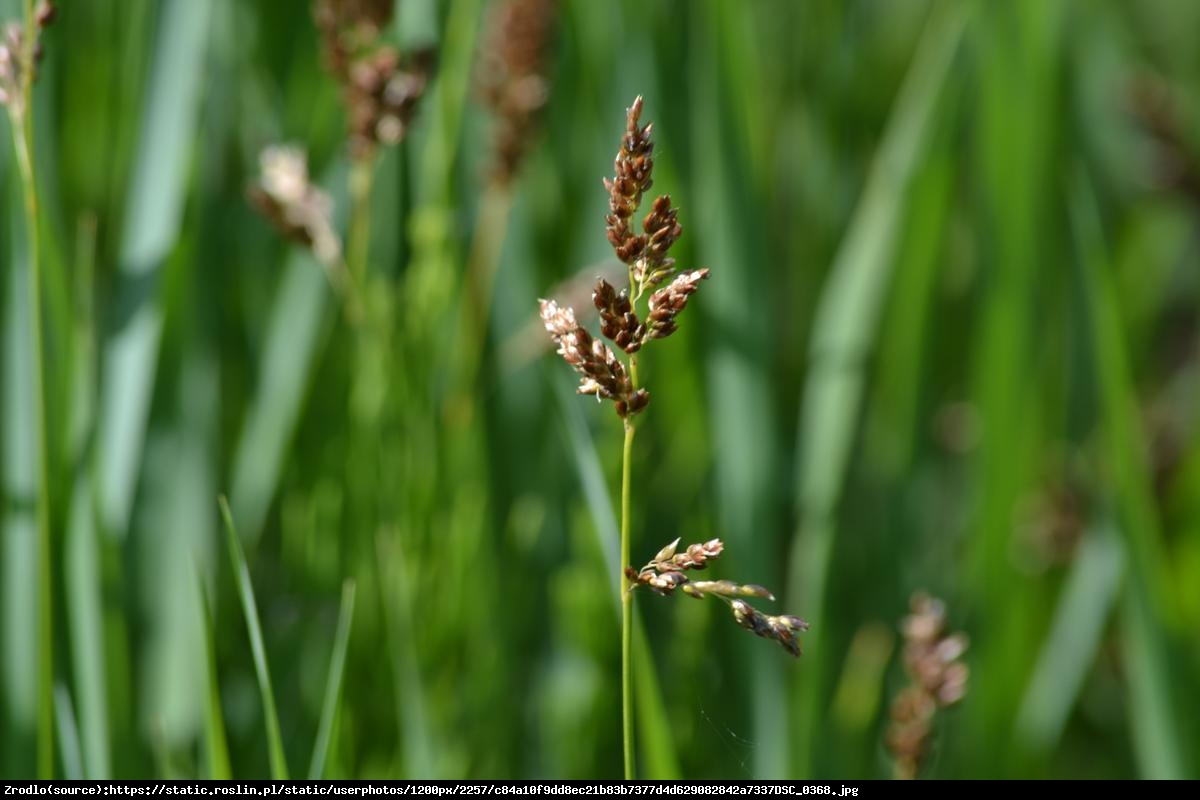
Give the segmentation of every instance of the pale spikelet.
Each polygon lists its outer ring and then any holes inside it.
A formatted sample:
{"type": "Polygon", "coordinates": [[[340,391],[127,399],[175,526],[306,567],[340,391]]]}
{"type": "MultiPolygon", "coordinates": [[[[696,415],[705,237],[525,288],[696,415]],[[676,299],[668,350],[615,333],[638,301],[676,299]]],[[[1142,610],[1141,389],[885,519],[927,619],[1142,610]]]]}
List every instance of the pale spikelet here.
{"type": "Polygon", "coordinates": [[[560,343],[562,337],[580,328],[577,322],[573,309],[569,307],[561,307],[553,300],[539,299],[540,315],[547,330],[556,344],[560,343]]]}
{"type": "Polygon", "coordinates": [[[332,223],[332,202],[328,196],[310,182],[304,151],[290,146],[272,145],[265,148],[260,155],[260,180],[248,188],[249,199],[261,213],[277,227],[284,236],[311,249],[319,261],[328,266],[340,261],[341,245],[332,223]]]}
{"type": "Polygon", "coordinates": [[[492,178],[505,185],[511,181],[534,136],[538,113],[549,98],[549,81],[546,74],[549,48],[557,11],[557,0],[499,0],[493,4],[488,17],[483,51],[477,70],[476,84],[479,92],[492,111],[495,119],[492,178]]]}
{"type": "Polygon", "coordinates": [[[625,417],[640,412],[648,404],[649,394],[643,389],[634,390],[626,367],[603,341],[592,337],[585,328],[578,325],[573,309],[559,306],[554,300],[539,300],[541,318],[548,333],[559,346],[557,352],[583,377],[577,390],[579,394],[595,395],[599,398],[613,400],[618,416],[625,417]]]}
{"type": "Polygon", "coordinates": [[[347,115],[348,141],[351,154],[357,158],[368,158],[379,145],[395,145],[403,139],[429,80],[433,59],[432,51],[423,49],[405,57],[394,47],[380,41],[380,31],[391,18],[393,3],[388,0],[317,0],[313,7],[313,16],[321,37],[326,67],[340,84],[347,115]]]}
{"type": "Polygon", "coordinates": [[[698,290],[700,281],[706,280],[711,272],[704,268],[679,274],[668,286],[653,292],[649,301],[650,310],[646,338],[651,339],[661,339],[671,335],[678,327],[676,317],[686,307],[689,297],[698,290]]]}
{"type": "Polygon", "coordinates": [[[960,660],[968,645],[964,633],[947,634],[944,603],[923,593],[917,593],[911,601],[911,613],[902,624],[905,643],[903,659],[911,683],[896,696],[891,709],[892,721],[886,736],[888,747],[893,753],[896,778],[915,779],[929,752],[936,712],[960,701],[966,695],[968,668],[960,660]]]}

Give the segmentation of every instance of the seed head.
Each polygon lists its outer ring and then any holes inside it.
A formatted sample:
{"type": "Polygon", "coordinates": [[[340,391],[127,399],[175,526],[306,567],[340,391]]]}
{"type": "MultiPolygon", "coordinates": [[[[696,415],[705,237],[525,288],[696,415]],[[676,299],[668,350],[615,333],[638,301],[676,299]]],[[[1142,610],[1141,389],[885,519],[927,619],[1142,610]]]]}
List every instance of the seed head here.
{"type": "Polygon", "coordinates": [[[406,135],[418,103],[426,88],[433,64],[433,50],[420,50],[404,58],[397,49],[379,41],[380,30],[391,18],[393,4],[386,0],[316,0],[313,10],[314,19],[321,37],[326,66],[341,86],[346,111],[350,152],[357,158],[369,157],[378,145],[395,145],[406,135]]]}
{"type": "Polygon", "coordinates": [[[796,634],[808,629],[808,623],[798,617],[790,615],[769,616],[760,612],[740,598],[753,597],[774,601],[774,595],[765,587],[755,584],[739,584],[729,580],[706,581],[691,580],[685,571],[704,568],[708,562],[721,554],[725,548],[719,538],[689,546],[684,553],[677,553],[679,538],[659,550],[652,561],[639,571],[627,566],[625,573],[631,587],[646,586],[656,593],[664,596],[673,594],[676,589],[695,599],[714,596],[729,604],[736,623],[760,636],[776,641],[794,657],[802,654],[796,634]]]}
{"type": "Polygon", "coordinates": [[[885,739],[894,756],[896,777],[910,779],[916,777],[929,752],[936,712],[960,701],[966,695],[968,668],[960,660],[968,645],[966,637],[963,633],[947,634],[945,606],[942,601],[919,592],[911,599],[911,614],[901,623],[905,642],[903,661],[911,682],[893,701],[891,712],[892,721],[885,739]]]}
{"type": "Polygon", "coordinates": [[[538,113],[549,98],[549,83],[546,73],[548,52],[557,12],[557,0],[503,0],[494,4],[487,23],[486,42],[479,65],[476,82],[479,93],[493,112],[495,121],[492,177],[501,184],[510,183],[533,137],[538,113]]]}
{"type": "Polygon", "coordinates": [[[305,156],[301,149],[289,146],[273,145],[264,149],[260,155],[260,180],[248,188],[249,200],[284,236],[312,250],[317,259],[328,267],[340,259],[341,245],[332,223],[332,202],[328,196],[310,182],[305,156]]]}

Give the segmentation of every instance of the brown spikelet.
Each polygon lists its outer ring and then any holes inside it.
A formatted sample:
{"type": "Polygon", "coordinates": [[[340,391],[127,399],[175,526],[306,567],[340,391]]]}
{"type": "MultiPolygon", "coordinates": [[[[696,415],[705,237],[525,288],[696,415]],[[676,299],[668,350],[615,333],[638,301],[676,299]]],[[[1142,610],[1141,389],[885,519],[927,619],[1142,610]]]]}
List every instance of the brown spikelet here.
{"type": "Polygon", "coordinates": [[[487,23],[485,42],[476,77],[478,91],[493,113],[495,121],[492,178],[502,184],[510,183],[533,137],[538,113],[549,98],[549,82],[546,74],[549,48],[557,14],[557,0],[501,0],[493,4],[487,23]]]}
{"type": "Polygon", "coordinates": [[[667,255],[670,248],[682,235],[683,230],[678,221],[678,209],[671,207],[669,195],[662,195],[655,199],[652,209],[643,222],[644,238],[645,243],[641,258],[634,264],[634,276],[636,280],[648,286],[657,286],[674,271],[675,260],[667,255]]]}
{"type": "Polygon", "coordinates": [[[347,116],[348,141],[351,154],[357,158],[368,158],[378,145],[395,145],[406,135],[419,100],[423,96],[433,65],[433,51],[425,49],[403,57],[395,47],[379,41],[381,30],[391,18],[393,3],[382,0],[315,0],[313,17],[321,37],[326,67],[340,84],[347,116]]]}
{"type": "Polygon", "coordinates": [[[617,156],[614,161],[615,178],[603,180],[609,195],[610,212],[606,217],[608,238],[619,259],[632,266],[641,255],[647,243],[647,236],[632,233],[630,221],[640,205],[642,196],[652,186],[653,144],[651,137],[652,125],[639,126],[644,99],[639,95],[627,112],[626,127],[617,156]]]}
{"type": "Polygon", "coordinates": [[[966,695],[968,668],[960,660],[967,647],[965,634],[947,634],[945,608],[941,601],[919,592],[911,599],[911,615],[905,618],[902,627],[905,640],[903,661],[911,683],[896,696],[891,709],[892,720],[886,735],[886,742],[893,755],[896,778],[915,779],[929,752],[936,712],[960,701],[966,695]]]}
{"type": "Polygon", "coordinates": [[[602,334],[627,353],[633,353],[640,349],[647,330],[640,321],[633,309],[627,289],[619,292],[604,279],[600,278],[597,282],[593,294],[593,303],[599,312],[602,334]]]}

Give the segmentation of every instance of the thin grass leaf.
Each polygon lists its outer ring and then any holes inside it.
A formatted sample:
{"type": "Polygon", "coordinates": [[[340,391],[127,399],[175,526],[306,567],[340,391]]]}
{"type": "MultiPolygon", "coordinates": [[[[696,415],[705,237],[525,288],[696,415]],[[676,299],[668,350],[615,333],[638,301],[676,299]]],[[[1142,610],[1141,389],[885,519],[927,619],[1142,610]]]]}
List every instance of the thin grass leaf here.
{"type": "Polygon", "coordinates": [[[57,683],[54,690],[56,729],[64,778],[68,780],[83,780],[82,752],[76,719],[68,689],[62,683],[57,683]]]}
{"type": "Polygon", "coordinates": [[[387,541],[381,533],[376,540],[385,629],[392,667],[397,719],[402,734],[404,765],[408,776],[424,778],[437,778],[435,754],[439,752],[425,709],[426,696],[416,655],[413,614],[406,570],[401,548],[396,540],[387,541]]]}
{"type": "Polygon", "coordinates": [[[288,770],[259,618],[248,569],[227,498],[220,496],[219,503],[226,533],[226,537],[239,598],[247,626],[264,713],[270,760],[271,775],[273,780],[288,780],[288,770]]]}
{"type": "Polygon", "coordinates": [[[1117,515],[1130,559],[1131,574],[1123,602],[1122,643],[1129,670],[1129,712],[1135,751],[1144,778],[1176,779],[1188,776],[1184,731],[1179,720],[1167,660],[1170,587],[1163,577],[1172,574],[1166,564],[1149,469],[1137,424],[1136,395],[1103,238],[1099,210],[1090,181],[1081,168],[1074,176],[1070,198],[1072,230],[1079,248],[1081,276],[1087,301],[1101,413],[1100,433],[1117,505],[1117,515]]]}
{"type": "Polygon", "coordinates": [[[1091,669],[1107,622],[1116,604],[1125,568],[1124,553],[1116,531],[1110,527],[1102,526],[1088,532],[1076,554],[1044,644],[1017,718],[1017,733],[1022,742],[1036,751],[1047,753],[1058,743],[1088,673],[1091,669]]]}
{"type": "Polygon", "coordinates": [[[219,685],[215,647],[215,637],[208,593],[200,568],[193,559],[193,571],[197,596],[197,604],[200,611],[205,666],[204,747],[208,780],[230,780],[232,776],[219,685]]]}
{"type": "Polygon", "coordinates": [[[167,0],[163,5],[159,37],[142,116],[136,162],[126,211],[119,263],[120,276],[118,320],[106,347],[99,439],[100,508],[107,532],[123,537],[128,524],[141,463],[143,445],[156,370],[163,319],[156,285],[161,266],[178,240],[182,218],[186,183],[200,100],[211,3],[188,0],[167,0]]]}
{"type": "Polygon", "coordinates": [[[333,738],[333,729],[338,709],[349,642],[355,601],[355,582],[348,579],[343,585],[340,611],[319,727],[309,771],[309,780],[322,780],[333,738]]]}
{"type": "MultiPolygon", "coordinates": [[[[812,623],[807,645],[809,652],[818,652],[824,639],[825,601],[836,531],[835,514],[852,451],[865,384],[867,360],[878,327],[883,295],[888,285],[908,187],[931,136],[935,111],[966,21],[968,6],[938,6],[927,28],[891,116],[862,197],[835,260],[818,307],[799,424],[797,505],[800,523],[791,551],[788,606],[801,610],[812,623]]],[[[800,723],[796,772],[807,777],[814,773],[813,752],[823,714],[821,666],[811,667],[806,672],[798,709],[800,723]]],[[[822,665],[824,657],[810,663],[822,665]]]]}

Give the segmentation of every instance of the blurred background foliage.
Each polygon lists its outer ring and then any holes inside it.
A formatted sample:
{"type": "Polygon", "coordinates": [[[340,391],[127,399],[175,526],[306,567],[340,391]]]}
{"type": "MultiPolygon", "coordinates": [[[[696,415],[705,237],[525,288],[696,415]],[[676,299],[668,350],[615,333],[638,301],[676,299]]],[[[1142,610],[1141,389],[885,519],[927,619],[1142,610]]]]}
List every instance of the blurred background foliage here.
{"type": "Polygon", "coordinates": [[[265,144],[298,143],[346,220],[345,118],[306,4],[289,0],[62,0],[35,91],[36,166],[41,194],[53,581],[53,664],[39,662],[33,363],[19,183],[11,146],[0,151],[3,496],[0,542],[0,771],[15,778],[35,773],[39,691],[54,686],[54,772],[93,777],[267,776],[272,741],[216,497],[228,493],[260,620],[289,773],[305,776],[323,723],[330,750],[316,770],[332,777],[616,777],[620,772],[615,496],[621,429],[609,409],[572,396],[572,378],[536,326],[536,299],[614,266],[603,229],[604,187],[629,102],[641,92],[657,138],[655,186],[681,207],[680,265],[713,268],[678,334],[641,360],[653,403],[642,418],[635,463],[634,557],[645,560],[670,539],[725,538],[728,550],[710,574],[762,582],[814,626],[798,662],[734,626],[720,604],[638,595],[638,768],[645,777],[888,777],[888,703],[905,683],[898,624],[918,588],[946,599],[951,627],[969,634],[970,687],[964,703],[939,716],[925,775],[940,777],[1197,777],[1200,694],[1200,289],[1196,228],[1200,188],[1200,5],[1185,0],[957,2],[913,0],[562,0],[554,31],[549,101],[501,214],[494,291],[478,370],[458,326],[471,247],[486,213],[493,120],[471,89],[488,4],[482,0],[401,0],[386,35],[404,47],[435,46],[437,70],[404,143],[380,152],[370,202],[369,331],[349,324],[313,257],[283,241],[244,200],[265,144]],[[345,580],[356,590],[337,714],[323,713],[345,580]]]}

